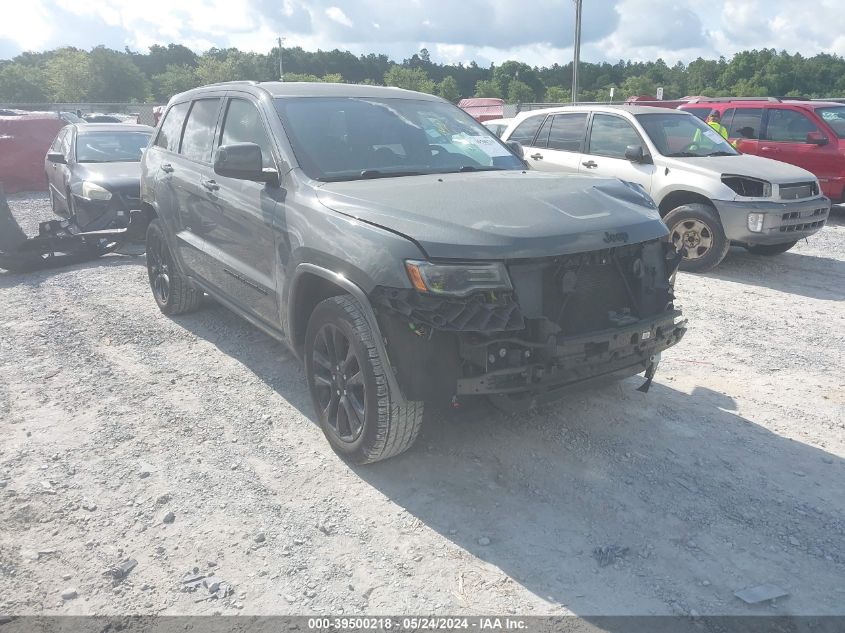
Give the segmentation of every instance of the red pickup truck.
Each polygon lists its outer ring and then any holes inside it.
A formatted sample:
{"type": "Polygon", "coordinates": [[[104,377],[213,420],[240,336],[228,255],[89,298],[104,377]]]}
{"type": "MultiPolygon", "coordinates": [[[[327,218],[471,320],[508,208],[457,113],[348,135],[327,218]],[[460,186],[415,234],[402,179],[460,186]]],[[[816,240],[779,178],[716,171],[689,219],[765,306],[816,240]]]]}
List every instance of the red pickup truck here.
{"type": "Polygon", "coordinates": [[[704,120],[712,110],[720,112],[722,125],[728,129],[729,139],[736,142],[736,147],[742,152],[793,164],[812,172],[819,179],[823,193],[835,203],[845,203],[845,104],[833,102],[768,98],[699,99],[678,107],[704,120]]]}

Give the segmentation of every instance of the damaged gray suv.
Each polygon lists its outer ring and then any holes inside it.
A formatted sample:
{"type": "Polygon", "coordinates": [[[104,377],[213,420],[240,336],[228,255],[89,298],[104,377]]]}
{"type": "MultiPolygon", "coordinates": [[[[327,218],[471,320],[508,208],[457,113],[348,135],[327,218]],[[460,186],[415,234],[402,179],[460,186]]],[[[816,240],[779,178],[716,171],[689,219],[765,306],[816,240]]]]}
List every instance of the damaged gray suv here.
{"type": "Polygon", "coordinates": [[[471,396],[485,396],[502,409],[517,411],[556,399],[569,387],[645,373],[647,391],[662,351],[680,341],[686,324],[674,307],[672,279],[680,257],[666,240],[667,231],[652,201],[639,185],[608,179],[540,173],[528,170],[518,145],[506,145],[468,115],[440,98],[393,88],[350,85],[234,82],[203,87],[173,97],[142,162],[142,203],[148,218],[147,261],[150,285],[159,308],[170,316],[198,308],[204,292],[269,334],[287,343],[303,361],[317,418],[333,449],[352,463],[373,462],[399,454],[413,445],[422,421],[424,403],[454,403],[471,396]]]}

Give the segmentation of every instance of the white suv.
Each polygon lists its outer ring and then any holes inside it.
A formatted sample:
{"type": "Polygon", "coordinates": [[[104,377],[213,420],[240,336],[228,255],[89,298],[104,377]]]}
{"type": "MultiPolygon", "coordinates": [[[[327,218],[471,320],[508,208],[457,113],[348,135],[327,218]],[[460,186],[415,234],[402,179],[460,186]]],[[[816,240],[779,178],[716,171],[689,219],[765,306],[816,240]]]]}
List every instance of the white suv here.
{"type": "Polygon", "coordinates": [[[681,269],[701,272],[715,267],[725,257],[732,241],[754,253],[772,255],[788,251],[798,240],[819,231],[827,220],[831,201],[822,195],[815,175],[793,165],[738,152],[710,126],[686,112],[664,108],[640,106],[571,106],[524,112],[514,118],[501,137],[522,144],[525,158],[532,168],[549,171],[589,173],[604,177],[614,177],[641,185],[656,202],[676,248],[685,250],[681,269]]]}

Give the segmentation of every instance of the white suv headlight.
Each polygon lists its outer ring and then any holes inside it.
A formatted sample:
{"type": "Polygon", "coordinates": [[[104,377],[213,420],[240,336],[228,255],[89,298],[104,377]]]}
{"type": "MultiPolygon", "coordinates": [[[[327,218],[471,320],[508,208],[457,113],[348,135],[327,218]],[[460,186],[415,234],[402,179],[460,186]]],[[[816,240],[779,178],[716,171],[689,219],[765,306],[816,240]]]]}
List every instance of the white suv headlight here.
{"type": "Polygon", "coordinates": [[[111,199],[112,193],[101,186],[89,181],[84,181],[82,184],[82,197],[92,200],[101,200],[106,201],[111,199]]]}

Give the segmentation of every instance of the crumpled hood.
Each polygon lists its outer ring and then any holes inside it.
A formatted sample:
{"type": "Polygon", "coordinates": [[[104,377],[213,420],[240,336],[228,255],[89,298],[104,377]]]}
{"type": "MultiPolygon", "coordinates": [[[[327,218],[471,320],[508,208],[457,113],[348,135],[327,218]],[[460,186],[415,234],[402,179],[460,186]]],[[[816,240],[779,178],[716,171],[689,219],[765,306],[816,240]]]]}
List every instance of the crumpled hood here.
{"type": "Polygon", "coordinates": [[[493,171],[486,172],[428,175],[328,183],[316,189],[320,202],[331,209],[404,235],[415,242],[432,258],[467,259],[509,259],[552,256],[595,250],[662,237],[668,232],[651,200],[619,180],[528,171],[493,171]]]}
{"type": "Polygon", "coordinates": [[[747,176],[779,184],[815,180],[815,175],[808,171],[791,164],[758,156],[747,154],[743,154],[736,156],[720,156],[696,158],[679,158],[661,157],[659,166],[673,168],[700,175],[720,177],[724,174],[747,176]]]}

